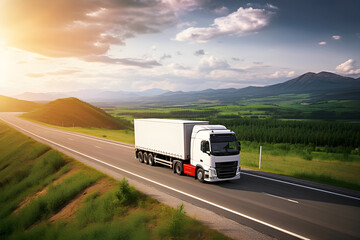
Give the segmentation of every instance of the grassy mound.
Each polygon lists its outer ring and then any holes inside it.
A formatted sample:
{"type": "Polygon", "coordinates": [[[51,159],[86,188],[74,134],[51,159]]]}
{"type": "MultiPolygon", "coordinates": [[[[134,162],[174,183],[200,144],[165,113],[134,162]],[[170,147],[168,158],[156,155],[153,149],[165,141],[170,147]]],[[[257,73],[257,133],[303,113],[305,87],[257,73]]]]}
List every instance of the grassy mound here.
{"type": "Polygon", "coordinates": [[[89,240],[104,239],[203,239],[229,239],[216,231],[209,229],[195,219],[188,217],[180,205],[176,210],[166,206],[138,191],[125,180],[117,181],[62,154],[43,144],[37,142],[0,122],[0,239],[47,239],[51,240],[64,239],[85,239],[89,240]]]}
{"type": "Polygon", "coordinates": [[[130,124],[128,121],[117,119],[111,116],[101,109],[80,100],[76,98],[66,98],[62,99],[58,99],[54,101],[48,103],[38,108],[33,111],[26,113],[22,115],[23,117],[42,122],[54,125],[68,127],[78,127],[95,128],[118,129],[125,129],[129,128],[130,124]]]}
{"type": "Polygon", "coordinates": [[[8,97],[6,96],[0,95],[0,112],[26,112],[31,111],[40,106],[41,106],[41,104],[29,101],[20,100],[15,98],[8,97]]]}

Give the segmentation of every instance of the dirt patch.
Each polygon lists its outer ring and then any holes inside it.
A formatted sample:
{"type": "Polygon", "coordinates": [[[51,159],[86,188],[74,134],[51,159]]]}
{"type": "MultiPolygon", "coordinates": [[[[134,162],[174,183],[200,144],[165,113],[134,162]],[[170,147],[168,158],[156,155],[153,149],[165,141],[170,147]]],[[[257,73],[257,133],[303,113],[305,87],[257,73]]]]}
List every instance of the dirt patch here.
{"type": "MultiPolygon", "coordinates": [[[[46,186],[41,190],[33,195],[26,197],[23,201],[19,203],[18,208],[12,213],[15,214],[27,205],[33,200],[46,193],[49,186],[46,186]]],[[[62,180],[71,175],[74,174],[80,170],[76,168],[72,168],[67,172],[61,175],[55,180],[51,183],[55,185],[60,183],[62,180]]]]}
{"type": "Polygon", "coordinates": [[[112,189],[116,187],[116,183],[110,179],[106,177],[101,179],[93,185],[89,187],[79,194],[63,208],[57,213],[50,218],[49,220],[51,223],[55,222],[60,219],[65,220],[63,219],[68,219],[72,218],[75,214],[77,209],[79,208],[82,203],[84,198],[89,194],[98,191],[100,196],[101,195],[107,191],[112,189]]]}
{"type": "Polygon", "coordinates": [[[76,173],[80,170],[78,167],[74,166],[74,167],[70,169],[70,170],[65,173],[61,175],[51,183],[54,185],[56,185],[60,183],[66,178],[71,175],[75,174],[76,173]]]}
{"type": "Polygon", "coordinates": [[[40,195],[44,195],[47,192],[48,186],[45,187],[41,190],[35,194],[27,197],[21,202],[19,203],[18,208],[12,213],[15,214],[27,205],[34,199],[38,198],[40,195]]]}

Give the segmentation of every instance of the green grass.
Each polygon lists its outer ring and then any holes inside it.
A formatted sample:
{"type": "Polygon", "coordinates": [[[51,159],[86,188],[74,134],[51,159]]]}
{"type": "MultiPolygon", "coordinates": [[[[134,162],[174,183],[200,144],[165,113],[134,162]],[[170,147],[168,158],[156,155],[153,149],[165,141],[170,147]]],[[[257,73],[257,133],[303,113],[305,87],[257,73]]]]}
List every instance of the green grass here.
{"type": "Polygon", "coordinates": [[[0,239],[85,239],[89,240],[98,239],[230,239],[214,230],[210,229],[195,219],[186,215],[181,206],[177,209],[173,209],[138,191],[124,179],[117,182],[109,177],[25,136],[0,121],[0,239]],[[63,216],[58,213],[69,211],[68,215],[63,216]],[[50,220],[56,216],[60,216],[56,221],[50,220]]]}
{"type": "MultiPolygon", "coordinates": [[[[267,154],[266,148],[263,148],[262,155],[261,171],[269,172],[317,182],[332,185],[351,189],[360,190],[360,179],[359,175],[360,169],[360,161],[347,162],[335,160],[324,160],[317,158],[312,158],[312,160],[306,160],[303,158],[297,156],[281,155],[282,154],[276,155],[267,154]]],[[[247,152],[245,150],[241,152],[241,166],[257,170],[258,170],[259,162],[259,152],[247,152]]]]}

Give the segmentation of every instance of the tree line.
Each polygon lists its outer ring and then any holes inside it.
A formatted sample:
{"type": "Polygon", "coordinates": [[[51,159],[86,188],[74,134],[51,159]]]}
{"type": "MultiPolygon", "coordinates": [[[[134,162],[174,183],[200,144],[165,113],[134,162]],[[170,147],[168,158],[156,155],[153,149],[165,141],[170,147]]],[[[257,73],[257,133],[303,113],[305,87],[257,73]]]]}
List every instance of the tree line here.
{"type": "Polygon", "coordinates": [[[224,125],[235,132],[239,140],[250,141],[273,143],[281,143],[300,144],[329,147],[345,147],[358,148],[360,145],[360,125],[342,122],[310,121],[284,121],[273,119],[266,119],[262,120],[256,119],[240,118],[235,120],[220,120],[216,119],[210,120],[211,124],[219,124],[224,125]]]}

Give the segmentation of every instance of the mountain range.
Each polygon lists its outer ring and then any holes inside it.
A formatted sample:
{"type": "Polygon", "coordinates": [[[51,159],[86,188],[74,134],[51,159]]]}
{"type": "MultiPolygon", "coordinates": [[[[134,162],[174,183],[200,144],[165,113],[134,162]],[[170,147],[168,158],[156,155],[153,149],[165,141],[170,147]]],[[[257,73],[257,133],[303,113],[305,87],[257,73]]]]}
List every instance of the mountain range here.
{"type": "Polygon", "coordinates": [[[93,89],[67,92],[57,92],[41,93],[25,92],[21,94],[13,96],[18,99],[30,101],[45,102],[52,101],[61,98],[75,97],[88,102],[95,102],[124,101],[133,100],[144,97],[148,97],[160,95],[169,91],[166,90],[154,88],[147,90],[138,92],[122,91],[105,91],[93,89]]]}
{"type": "Polygon", "coordinates": [[[313,73],[309,72],[300,76],[282,83],[261,87],[249,87],[238,89],[233,88],[223,89],[209,89],[200,91],[182,92],[183,91],[174,92],[158,89],[152,89],[142,92],[110,91],[88,90],[64,93],[42,93],[38,94],[30,93],[26,93],[16,96],[18,99],[37,101],[48,101],[56,98],[72,96],[91,103],[113,104],[132,105],[180,105],[192,103],[209,103],[213,102],[220,103],[239,103],[247,99],[262,98],[272,96],[277,96],[287,94],[308,94],[311,99],[316,100],[360,100],[360,78],[354,78],[342,76],[328,72],[313,73]]]}

